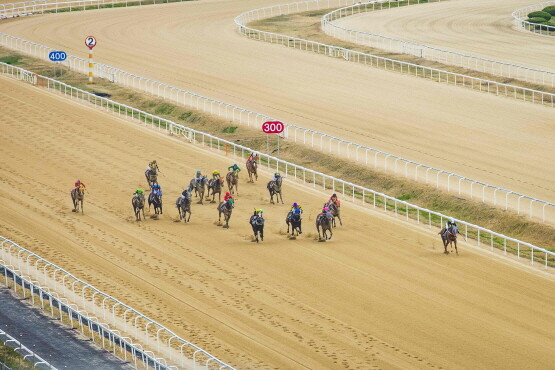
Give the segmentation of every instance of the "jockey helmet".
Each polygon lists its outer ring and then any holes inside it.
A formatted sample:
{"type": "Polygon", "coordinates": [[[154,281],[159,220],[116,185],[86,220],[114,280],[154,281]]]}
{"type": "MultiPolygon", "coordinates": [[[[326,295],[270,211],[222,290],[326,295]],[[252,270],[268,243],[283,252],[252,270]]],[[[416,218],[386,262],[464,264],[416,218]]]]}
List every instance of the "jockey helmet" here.
{"type": "Polygon", "coordinates": [[[143,190],[141,189],[137,189],[136,192],[138,194],[142,194],[143,192],[143,190]]]}
{"type": "Polygon", "coordinates": [[[201,174],[201,170],[197,170],[196,172],[197,174],[201,174]]]}
{"type": "Polygon", "coordinates": [[[280,177],[280,173],[278,172],[276,172],[275,175],[276,177],[280,177]]]}
{"type": "Polygon", "coordinates": [[[261,209],[257,209],[257,212],[261,213],[265,212],[261,209]]]}
{"type": "Polygon", "coordinates": [[[338,197],[337,196],[335,193],[331,196],[334,198],[338,197]]]}
{"type": "Polygon", "coordinates": [[[453,224],[455,223],[455,220],[453,218],[449,221],[453,224]]]}
{"type": "Polygon", "coordinates": [[[80,183],[80,180],[76,180],[76,183],[80,183]]]}
{"type": "Polygon", "coordinates": [[[296,203],[297,202],[293,203],[293,207],[297,207],[299,205],[296,203]]]}
{"type": "Polygon", "coordinates": [[[230,196],[230,193],[228,192],[227,191],[225,195],[227,196],[230,196]]]}
{"type": "Polygon", "coordinates": [[[329,207],[324,207],[325,212],[326,211],[329,211],[329,207]]]}
{"type": "Polygon", "coordinates": [[[156,164],[156,160],[153,160],[152,163],[156,164]]]}
{"type": "Polygon", "coordinates": [[[219,174],[219,171],[215,170],[213,171],[213,175],[215,175],[219,174]]]}

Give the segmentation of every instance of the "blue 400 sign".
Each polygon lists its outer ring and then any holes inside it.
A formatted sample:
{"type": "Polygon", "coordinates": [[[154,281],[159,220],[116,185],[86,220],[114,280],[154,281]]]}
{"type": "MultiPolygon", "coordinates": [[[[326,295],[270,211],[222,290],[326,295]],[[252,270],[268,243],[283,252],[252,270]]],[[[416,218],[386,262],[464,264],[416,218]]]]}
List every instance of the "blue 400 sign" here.
{"type": "Polygon", "coordinates": [[[65,52],[61,51],[54,51],[49,53],[49,58],[52,62],[53,61],[57,62],[66,60],[67,56],[67,55],[65,52]]]}

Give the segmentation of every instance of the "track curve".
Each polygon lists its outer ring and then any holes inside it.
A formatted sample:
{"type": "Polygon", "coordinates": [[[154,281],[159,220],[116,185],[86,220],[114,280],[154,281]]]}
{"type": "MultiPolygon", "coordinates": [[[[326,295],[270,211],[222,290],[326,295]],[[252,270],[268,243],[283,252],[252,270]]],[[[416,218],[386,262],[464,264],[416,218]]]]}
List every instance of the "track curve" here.
{"type": "Polygon", "coordinates": [[[516,8],[529,4],[528,0],[495,0],[491,1],[469,0],[451,0],[445,2],[422,4],[416,6],[396,8],[351,16],[335,21],[338,25],[359,31],[368,32],[427,45],[444,49],[503,61],[545,70],[552,70],[555,57],[555,44],[553,38],[533,37],[534,35],[516,30],[512,22],[511,12],[516,8]]]}

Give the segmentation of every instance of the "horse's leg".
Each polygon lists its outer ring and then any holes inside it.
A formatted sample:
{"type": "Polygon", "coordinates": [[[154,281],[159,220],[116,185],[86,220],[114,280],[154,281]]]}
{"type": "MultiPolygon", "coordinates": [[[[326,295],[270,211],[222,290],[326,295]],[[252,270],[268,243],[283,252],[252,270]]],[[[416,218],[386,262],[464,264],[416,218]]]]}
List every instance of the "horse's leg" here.
{"type": "Polygon", "coordinates": [[[260,235],[262,242],[264,238],[264,226],[262,226],[260,230],[260,235]]]}
{"type": "Polygon", "coordinates": [[[236,178],[235,186],[236,194],[239,195],[238,192],[238,178],[236,178]]]}
{"type": "Polygon", "coordinates": [[[337,216],[340,222],[340,226],[342,226],[342,223],[339,212],[338,215],[339,216],[337,216]]]}
{"type": "Polygon", "coordinates": [[[81,206],[82,216],[84,214],[83,199],[80,200],[81,205],[79,206],[81,206]]]}
{"type": "Polygon", "coordinates": [[[456,238],[454,241],[454,242],[456,254],[458,255],[457,242],[456,238]]]}
{"type": "Polygon", "coordinates": [[[282,204],[284,204],[282,196],[282,192],[280,190],[279,194],[282,204]]]}

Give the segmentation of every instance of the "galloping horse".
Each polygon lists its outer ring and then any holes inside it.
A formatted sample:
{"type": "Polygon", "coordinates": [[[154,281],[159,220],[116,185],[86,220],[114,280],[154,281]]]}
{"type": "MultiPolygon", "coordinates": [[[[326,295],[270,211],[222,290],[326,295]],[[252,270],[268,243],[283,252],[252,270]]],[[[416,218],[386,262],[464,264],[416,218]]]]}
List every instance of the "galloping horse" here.
{"type": "Polygon", "coordinates": [[[444,253],[449,255],[449,251],[447,251],[447,247],[450,243],[451,249],[452,252],[453,248],[453,242],[454,244],[456,253],[458,256],[457,241],[458,227],[456,226],[451,226],[450,228],[446,229],[442,229],[439,234],[441,235],[442,240],[444,247],[444,253]]]}
{"type": "Polygon", "coordinates": [[[191,201],[190,196],[184,197],[185,198],[180,197],[176,200],[176,204],[179,214],[180,220],[182,219],[185,223],[190,221],[191,214],[191,201]],[[187,219],[186,214],[189,213],[189,217],[187,219]]]}
{"type": "Polygon", "coordinates": [[[253,174],[256,180],[258,179],[257,172],[257,162],[260,156],[256,155],[252,160],[247,162],[246,165],[249,177],[249,181],[248,182],[252,183],[254,182],[253,178],[253,174]]]}
{"type": "Polygon", "coordinates": [[[328,216],[321,214],[320,213],[317,217],[316,221],[316,225],[318,232],[319,241],[321,241],[330,240],[333,235],[332,228],[333,217],[328,216]],[[322,228],[322,235],[324,239],[320,236],[320,228],[322,228]],[[327,231],[331,232],[330,233],[329,239],[327,236],[327,231]]]}
{"type": "Polygon", "coordinates": [[[144,207],[145,203],[144,195],[143,193],[133,196],[132,200],[132,204],[136,218],[136,222],[141,220],[140,215],[141,209],[143,214],[143,219],[145,219],[144,211],[144,207]]]}
{"type": "Polygon", "coordinates": [[[341,227],[342,226],[342,222],[340,216],[340,205],[335,204],[331,199],[327,204],[325,204],[329,209],[330,213],[333,215],[333,219],[332,223],[334,228],[336,225],[335,217],[336,218],[338,218],[340,222],[341,227]]]}
{"type": "Polygon", "coordinates": [[[258,235],[260,235],[260,240],[263,241],[264,233],[264,218],[259,214],[255,214],[250,217],[250,221],[249,221],[252,227],[254,234],[255,239],[258,244],[259,239],[258,235]]]}
{"type": "Polygon", "coordinates": [[[149,195],[148,201],[149,205],[149,211],[152,204],[154,205],[155,214],[162,214],[162,200],[160,196],[156,193],[152,191],[149,195]]]}
{"type": "Polygon", "coordinates": [[[270,194],[270,204],[274,204],[273,198],[274,194],[276,197],[276,201],[280,202],[279,201],[280,198],[283,205],[282,193],[281,188],[282,182],[282,178],[281,176],[276,179],[277,180],[272,180],[267,184],[267,188],[270,194]],[[278,198],[279,195],[279,200],[278,198]]]}
{"type": "Polygon", "coordinates": [[[203,199],[205,190],[205,186],[207,182],[207,176],[202,176],[197,182],[197,179],[192,179],[190,182],[190,188],[195,190],[195,197],[199,196],[200,197],[199,204],[203,204],[203,199]]]}
{"type": "Polygon", "coordinates": [[[149,188],[153,186],[151,185],[158,184],[157,179],[157,171],[154,169],[147,169],[145,172],[145,176],[148,183],[149,188]]]}
{"type": "Polygon", "coordinates": [[[207,196],[206,200],[209,200],[210,192],[211,189],[212,191],[212,198],[211,203],[215,203],[215,194],[217,193],[219,196],[219,201],[221,201],[221,189],[223,185],[224,180],[222,178],[219,178],[215,179],[210,179],[208,182],[207,189],[207,196]]]}
{"type": "Polygon", "coordinates": [[[287,228],[287,233],[289,233],[289,229],[291,224],[291,236],[294,237],[295,235],[294,236],[295,231],[297,231],[297,235],[302,234],[301,223],[302,222],[301,215],[300,213],[293,213],[293,211],[290,211],[287,216],[286,218],[286,222],[288,229],[287,228]]]}
{"type": "Polygon", "coordinates": [[[238,196],[238,174],[233,171],[231,171],[227,173],[226,178],[227,183],[230,193],[233,194],[235,193],[233,189],[235,189],[235,190],[238,196]]]}
{"type": "Polygon", "coordinates": [[[75,208],[71,211],[74,212],[78,212],[79,210],[79,205],[81,208],[82,214],[84,214],[83,204],[84,200],[85,187],[83,185],[79,185],[79,187],[75,188],[71,191],[71,195],[74,207],[75,208]]]}
{"type": "Polygon", "coordinates": [[[223,225],[223,228],[229,228],[229,221],[232,213],[233,207],[233,201],[234,200],[230,199],[227,201],[221,202],[217,208],[219,213],[219,221],[217,222],[221,222],[221,216],[223,212],[224,216],[225,225],[223,225]]]}

